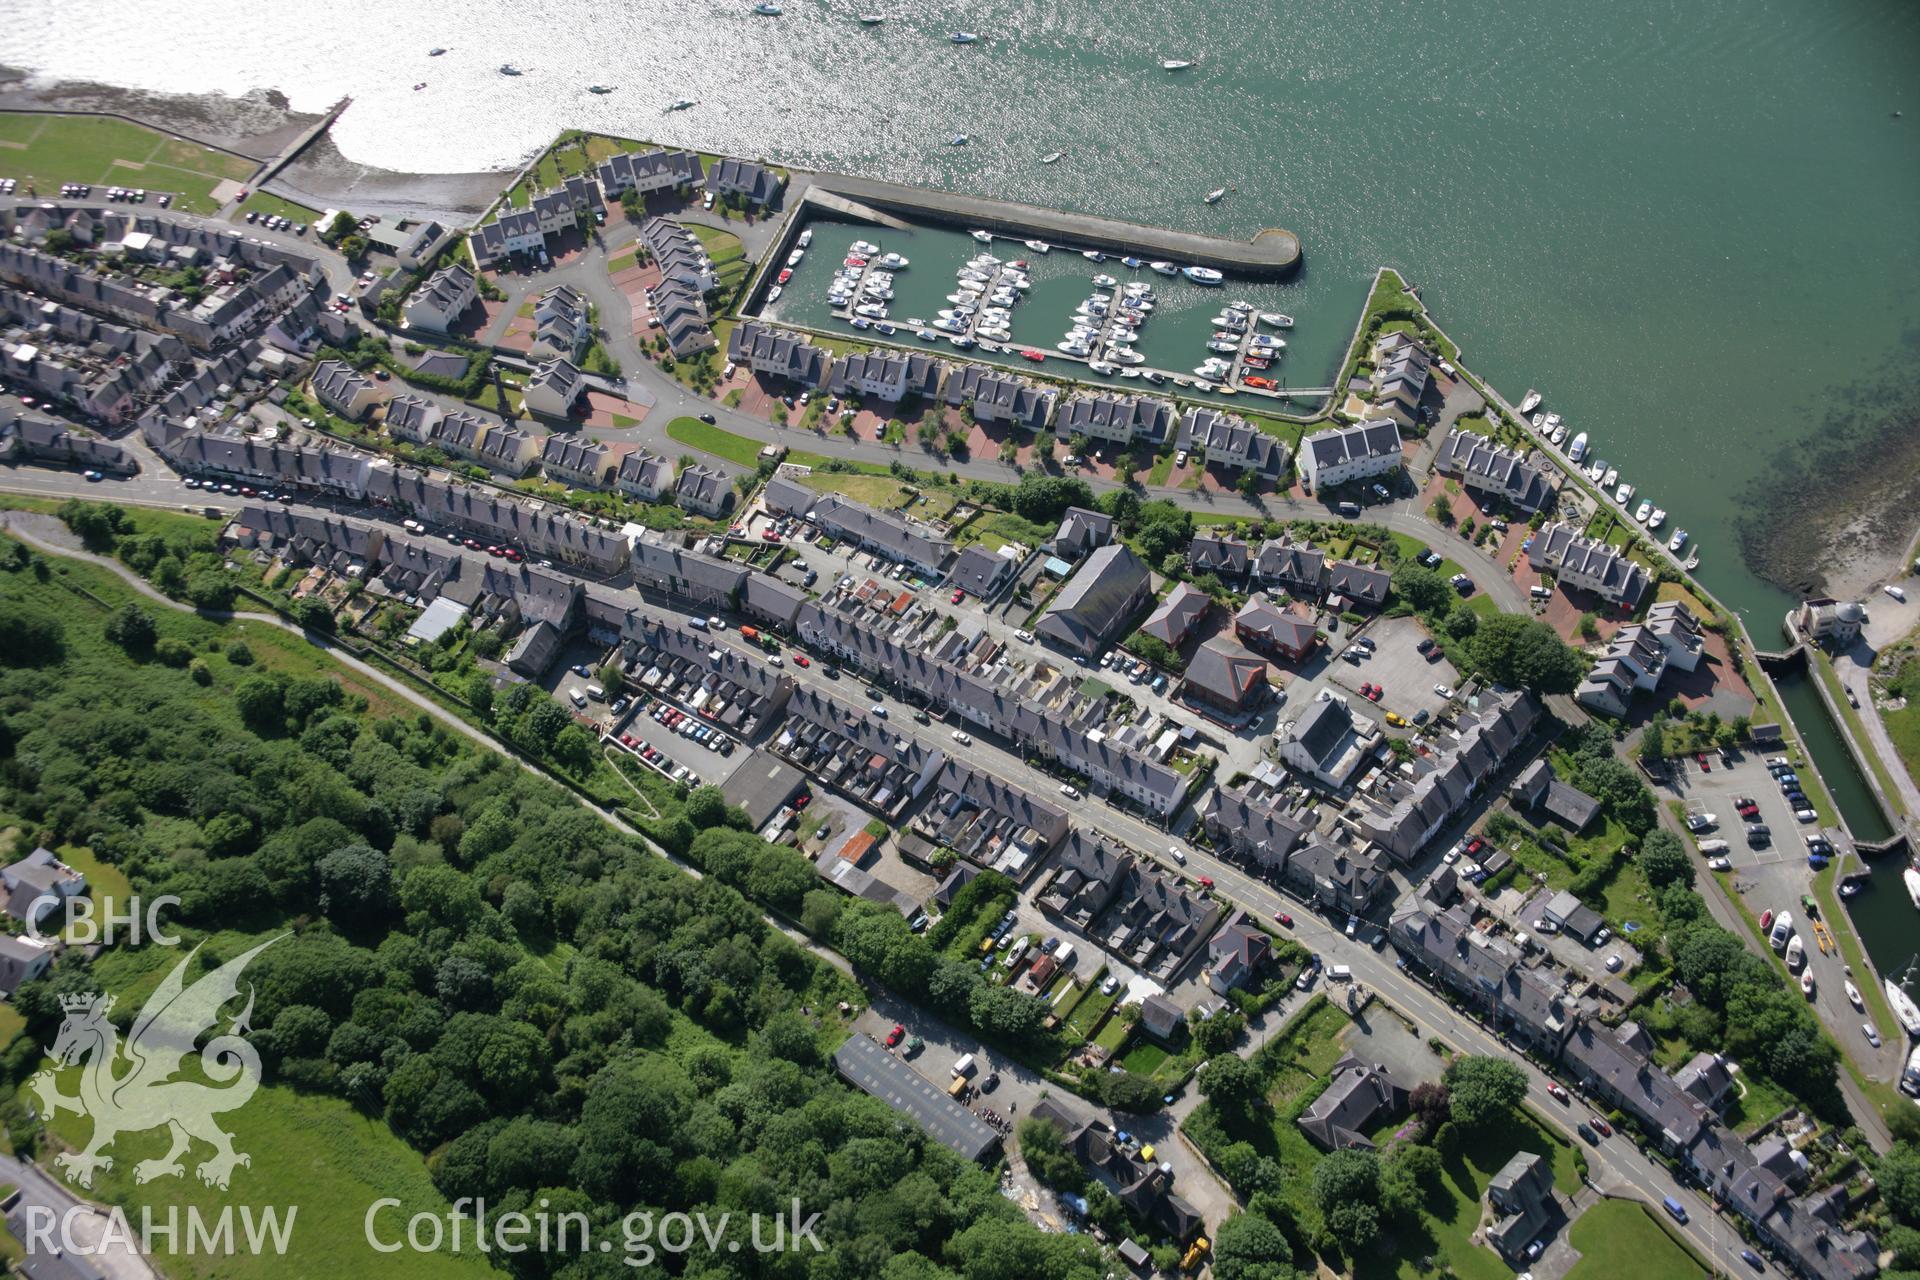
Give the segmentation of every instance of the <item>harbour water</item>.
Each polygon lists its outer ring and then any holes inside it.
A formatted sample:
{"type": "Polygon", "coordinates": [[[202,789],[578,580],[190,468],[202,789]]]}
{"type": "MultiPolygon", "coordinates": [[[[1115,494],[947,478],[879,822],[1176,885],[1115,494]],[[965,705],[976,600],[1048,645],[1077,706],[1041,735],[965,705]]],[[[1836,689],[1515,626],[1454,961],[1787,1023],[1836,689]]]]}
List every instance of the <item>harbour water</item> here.
{"type": "MultiPolygon", "coordinates": [[[[1367,281],[1358,281],[1323,302],[1295,281],[1226,280],[1221,286],[1203,286],[1143,269],[1127,269],[1117,257],[1096,264],[1065,243],[1040,254],[1017,240],[997,239],[988,247],[961,230],[923,225],[906,232],[816,217],[807,224],[815,233],[805,258],[765,313],[772,319],[850,337],[861,336],[832,314],[826,288],[854,242],[864,240],[909,258],[910,267],[894,273],[889,319],[901,329],[890,342],[956,354],[946,341],[918,344],[906,319],[933,320],[941,309],[952,308],[958,268],[985,251],[1007,262],[1024,261],[1032,285],[1012,308],[1009,346],[1041,350],[1049,358],[1036,366],[1013,352],[970,352],[968,358],[994,361],[1050,375],[1106,384],[1134,394],[1156,390],[1140,379],[1095,376],[1081,362],[1070,362],[1056,350],[1072,324],[1076,307],[1094,294],[1093,277],[1104,274],[1122,283],[1142,281],[1152,285],[1155,307],[1134,346],[1150,367],[1189,376],[1211,354],[1205,345],[1215,330],[1210,321],[1230,302],[1247,301],[1261,311],[1293,314],[1289,309],[1313,300],[1315,312],[1296,316],[1293,329],[1259,328],[1285,339],[1288,347],[1266,372],[1277,382],[1322,389],[1335,377],[1356,314],[1366,297],[1367,281]]],[[[1294,403],[1243,393],[1232,402],[1237,412],[1311,413],[1322,398],[1294,403]]]]}
{"type": "Polygon", "coordinates": [[[55,77],[179,92],[281,90],[303,111],[354,95],[334,138],[348,158],[400,170],[446,172],[515,164],[563,127],[579,127],[1240,237],[1272,225],[1300,233],[1306,267],[1283,291],[1302,328],[1289,367],[1304,371],[1322,339],[1337,341],[1373,268],[1392,263],[1417,284],[1475,368],[1513,398],[1532,385],[1703,545],[1705,582],[1752,620],[1778,618],[1786,599],[1737,560],[1733,525],[1743,513],[1769,518],[1772,494],[1818,492],[1835,467],[1801,468],[1788,453],[1895,358],[1902,332],[1920,329],[1920,94],[1920,9],[1906,0],[1714,0],[1568,5],[1472,0],[1410,8],[1374,0],[1298,5],[1095,4],[1092,0],[891,0],[878,27],[856,21],[867,0],[790,0],[781,18],[754,17],[746,0],[497,0],[427,5],[199,0],[190,15],[151,0],[99,0],[89,5],[16,6],[0,33],[0,61],[55,77]],[[956,25],[982,34],[968,47],[944,39],[956,25]],[[1186,71],[1161,71],[1162,57],[1195,61],[1186,71]]]}

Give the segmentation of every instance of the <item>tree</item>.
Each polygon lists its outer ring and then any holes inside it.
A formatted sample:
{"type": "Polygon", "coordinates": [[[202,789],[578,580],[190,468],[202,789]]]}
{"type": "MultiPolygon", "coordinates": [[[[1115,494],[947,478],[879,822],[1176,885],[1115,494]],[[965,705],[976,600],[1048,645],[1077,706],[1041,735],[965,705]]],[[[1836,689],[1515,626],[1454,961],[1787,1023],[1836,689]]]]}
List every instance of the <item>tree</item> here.
{"type": "Polygon", "coordinates": [[[1086,1184],[1086,1172],[1077,1157],[1066,1146],[1064,1135],[1058,1125],[1049,1120],[1028,1117],[1020,1120],[1017,1130],[1020,1152],[1028,1167],[1041,1182],[1053,1187],[1072,1192],[1079,1192],[1086,1184]]]}
{"type": "Polygon", "coordinates": [[[1666,757],[1665,719],[1657,715],[1649,719],[1641,735],[1640,752],[1642,759],[1652,763],[1663,761],[1666,757]]]}
{"type": "Polygon", "coordinates": [[[1201,1094],[1216,1105],[1230,1110],[1243,1110],[1265,1096],[1264,1081],[1258,1070],[1248,1060],[1233,1054],[1222,1054],[1208,1060],[1200,1076],[1198,1088],[1201,1094]]]}
{"type": "Polygon", "coordinates": [[[1474,635],[1479,627],[1480,617],[1465,600],[1460,600],[1453,604],[1446,617],[1444,625],[1448,635],[1455,639],[1464,640],[1474,635]]]}
{"type": "Polygon", "coordinates": [[[265,734],[280,731],[284,726],[285,713],[283,687],[279,680],[269,675],[252,675],[240,681],[234,692],[235,705],[243,721],[257,733],[265,734]]]}
{"type": "Polygon", "coordinates": [[[6,666],[33,666],[58,660],[64,654],[64,630],[59,618],[18,601],[0,599],[0,653],[6,666]]]}
{"type": "Polygon", "coordinates": [[[1444,1084],[1433,1081],[1423,1081],[1411,1091],[1409,1103],[1412,1114],[1420,1120],[1424,1133],[1428,1140],[1451,1116],[1450,1092],[1444,1084]]]}
{"type": "Polygon", "coordinates": [[[142,655],[150,652],[157,638],[157,628],[153,616],[138,605],[130,603],[123,606],[110,616],[105,626],[105,637],[132,655],[142,655]]]}
{"type": "Polygon", "coordinates": [[[1650,886],[1658,892],[1673,884],[1682,883],[1690,887],[1695,883],[1695,869],[1690,856],[1678,837],[1666,830],[1654,830],[1645,837],[1636,856],[1636,863],[1650,886]]]}
{"type": "Polygon", "coordinates": [[[1508,1115],[1525,1097],[1527,1086],[1525,1074],[1517,1065],[1504,1059],[1463,1054],[1449,1065],[1442,1078],[1450,1093],[1450,1115],[1453,1123],[1467,1131],[1481,1130],[1508,1115]]]}
{"type": "Polygon", "coordinates": [[[1229,1217],[1218,1229],[1214,1243],[1213,1274],[1221,1280],[1293,1280],[1298,1275],[1291,1264],[1292,1247],[1284,1233],[1272,1222],[1261,1214],[1242,1212],[1229,1217]]]}
{"type": "Polygon", "coordinates": [[[1394,592],[1419,612],[1426,613],[1437,612],[1451,603],[1453,594],[1447,582],[1440,574],[1413,561],[1404,561],[1395,567],[1391,574],[1394,592]]]}
{"type": "Polygon", "coordinates": [[[391,868],[386,855],[359,841],[332,851],[316,865],[321,909],[338,924],[356,926],[372,923],[388,910],[392,901],[391,868]]]}
{"type": "Polygon", "coordinates": [[[1910,1226],[1920,1226],[1920,1147],[1908,1142],[1897,1142],[1873,1164],[1873,1170],[1883,1201],[1899,1220],[1910,1226]]]}
{"type": "Polygon", "coordinates": [[[1315,1199],[1322,1212],[1328,1232],[1342,1248],[1351,1251],[1370,1242],[1378,1232],[1380,1193],[1380,1164],[1377,1155],[1369,1150],[1350,1148],[1332,1152],[1313,1169],[1312,1188],[1315,1199]]]}
{"type": "Polygon", "coordinates": [[[1550,626],[1536,619],[1514,614],[1495,614],[1481,620],[1469,645],[1469,655],[1480,670],[1496,681],[1524,688],[1537,694],[1562,694],[1572,692],[1586,671],[1586,659],[1563,643],[1550,626]]]}

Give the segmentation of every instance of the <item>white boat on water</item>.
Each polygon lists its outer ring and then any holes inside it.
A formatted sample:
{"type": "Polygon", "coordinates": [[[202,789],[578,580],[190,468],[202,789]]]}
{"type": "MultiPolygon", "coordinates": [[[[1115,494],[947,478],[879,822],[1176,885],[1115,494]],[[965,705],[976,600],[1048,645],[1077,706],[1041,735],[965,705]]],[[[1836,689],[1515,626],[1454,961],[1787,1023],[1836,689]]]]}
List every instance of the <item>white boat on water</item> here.
{"type": "Polygon", "coordinates": [[[979,229],[975,229],[970,232],[970,236],[978,242],[985,244],[991,243],[994,237],[990,232],[979,229]]]}
{"type": "Polygon", "coordinates": [[[1550,442],[1558,447],[1566,438],[1567,434],[1567,428],[1563,425],[1552,427],[1552,433],[1550,437],[1550,442]]]}
{"type": "Polygon", "coordinates": [[[1037,253],[1044,254],[1049,253],[1052,247],[1049,243],[1036,239],[1031,239],[1024,241],[1026,247],[1037,253]]]}
{"type": "Polygon", "coordinates": [[[1884,981],[1884,993],[1898,1021],[1910,1036],[1920,1036],[1920,1007],[1898,982],[1890,978],[1884,981]]]}
{"type": "Polygon", "coordinates": [[[859,15],[859,21],[864,25],[877,25],[885,21],[885,15],[877,13],[866,13],[859,15]]]}
{"type": "Polygon", "coordinates": [[[1177,71],[1187,69],[1195,64],[1190,60],[1172,59],[1161,60],[1162,69],[1169,71],[1177,71]]]}
{"type": "Polygon", "coordinates": [[[779,285],[775,285],[769,291],[767,300],[770,303],[778,301],[783,292],[783,286],[779,285]]]}
{"type": "Polygon", "coordinates": [[[1216,203],[1223,198],[1228,193],[1228,188],[1216,188],[1208,193],[1203,197],[1203,202],[1210,205],[1216,203]]]}
{"type": "Polygon", "coordinates": [[[1181,274],[1194,283],[1203,285],[1214,286],[1221,284],[1225,278],[1222,273],[1214,269],[1196,265],[1184,268],[1181,274]]]}
{"type": "Polygon", "coordinates": [[[1163,275],[1172,276],[1179,274],[1179,268],[1175,263],[1164,261],[1152,261],[1147,264],[1150,270],[1163,275]]]}
{"type": "Polygon", "coordinates": [[[1224,340],[1216,338],[1209,340],[1206,344],[1207,349],[1213,351],[1221,353],[1235,353],[1239,350],[1237,342],[1224,340]]]}
{"type": "Polygon", "coordinates": [[[796,248],[787,256],[785,265],[789,268],[797,267],[805,257],[805,250],[801,248],[796,248]]]}
{"type": "Polygon", "coordinates": [[[1064,156],[1064,152],[1058,151],[1053,151],[1042,157],[1040,162],[1045,165],[1051,165],[1059,161],[1064,156]]]}
{"type": "Polygon", "coordinates": [[[1843,984],[1846,996],[1856,1009],[1864,1010],[1863,1000],[1858,988],[1848,979],[1843,984]]]}
{"type": "Polygon", "coordinates": [[[948,38],[950,43],[961,45],[971,44],[977,42],[979,38],[976,33],[965,31],[955,31],[950,33],[948,38]]]}
{"type": "Polygon", "coordinates": [[[682,98],[674,101],[666,107],[665,111],[669,113],[687,110],[697,105],[696,101],[682,98]]]}
{"type": "Polygon", "coordinates": [[[1589,480],[1598,483],[1604,475],[1608,464],[1603,458],[1596,458],[1594,462],[1585,470],[1585,474],[1589,480]]]}
{"type": "Polygon", "coordinates": [[[762,0],[753,6],[753,13],[762,16],[780,16],[783,11],[781,6],[768,0],[762,0]]]}
{"type": "Polygon", "coordinates": [[[1619,473],[1616,467],[1609,466],[1605,471],[1602,480],[1602,486],[1610,488],[1617,484],[1619,477],[1619,473]]]}
{"type": "Polygon", "coordinates": [[[1089,261],[1097,263],[1102,263],[1106,261],[1108,256],[1103,252],[1096,250],[1083,250],[1080,255],[1089,261]]]}
{"type": "Polygon", "coordinates": [[[1634,519],[1640,523],[1645,523],[1654,509],[1650,500],[1643,500],[1634,513],[1634,519]]]}
{"type": "Polygon", "coordinates": [[[1903,871],[1903,882],[1916,909],[1920,911],[1920,871],[1910,866],[1903,871]]]}
{"type": "Polygon", "coordinates": [[[796,240],[797,247],[804,249],[810,247],[813,237],[813,231],[810,227],[801,231],[796,240]]]}
{"type": "Polygon", "coordinates": [[[1518,413],[1528,414],[1534,411],[1541,404],[1542,396],[1537,390],[1530,388],[1529,389],[1518,407],[1518,413]]]}
{"type": "Polygon", "coordinates": [[[1688,540],[1688,532],[1684,529],[1677,529],[1667,544],[1667,550],[1671,553],[1678,553],[1688,540]]]}
{"type": "Polygon", "coordinates": [[[1622,481],[1614,493],[1616,503],[1624,507],[1633,497],[1635,490],[1634,486],[1630,483],[1622,481]]]}
{"type": "Polygon", "coordinates": [[[1094,360],[1089,362],[1088,367],[1091,372],[1105,376],[1112,376],[1118,373],[1117,366],[1103,361],[1094,360]]]}
{"type": "Polygon", "coordinates": [[[1109,359],[1117,364],[1129,366],[1144,364],[1145,357],[1130,347],[1124,345],[1111,348],[1108,353],[1109,359]]]}
{"type": "Polygon", "coordinates": [[[1580,432],[1574,436],[1567,448],[1567,456],[1571,462],[1579,463],[1584,456],[1588,446],[1588,435],[1584,432],[1580,432]]]}
{"type": "Polygon", "coordinates": [[[875,265],[880,268],[892,271],[902,270],[910,266],[910,259],[896,252],[888,252],[880,258],[875,265]]]}
{"type": "Polygon", "coordinates": [[[1092,284],[1099,289],[1113,289],[1118,283],[1115,277],[1103,273],[1093,277],[1092,284]]]}
{"type": "Polygon", "coordinates": [[[1258,317],[1260,322],[1274,328],[1287,329],[1294,327],[1295,321],[1290,315],[1274,312],[1261,312],[1258,317]]]}
{"type": "Polygon", "coordinates": [[[1648,531],[1656,530],[1664,523],[1667,514],[1663,509],[1655,507],[1649,516],[1647,522],[1648,531]]]}

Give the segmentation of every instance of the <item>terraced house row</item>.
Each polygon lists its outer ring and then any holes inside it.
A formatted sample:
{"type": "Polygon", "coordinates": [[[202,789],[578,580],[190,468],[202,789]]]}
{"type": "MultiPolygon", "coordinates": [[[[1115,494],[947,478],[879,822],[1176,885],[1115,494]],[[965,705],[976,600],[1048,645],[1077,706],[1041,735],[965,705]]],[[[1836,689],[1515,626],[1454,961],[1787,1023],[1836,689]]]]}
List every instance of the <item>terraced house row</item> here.
{"type": "Polygon", "coordinates": [[[1476,929],[1471,911],[1463,903],[1447,907],[1424,896],[1396,913],[1388,933],[1396,950],[1466,1002],[1478,1015],[1561,1067],[1589,1096],[1630,1116],[1643,1133],[1715,1198],[1740,1216],[1806,1280],[1864,1280],[1878,1273],[1878,1246],[1869,1234],[1845,1227],[1849,1207],[1844,1184],[1808,1192],[1809,1168],[1785,1140],[1774,1136],[1752,1146],[1732,1131],[1720,1116],[1736,1085],[1726,1061],[1704,1052],[1673,1074],[1654,1062],[1655,1043],[1635,1021],[1606,1026],[1594,1005],[1549,970],[1527,965],[1508,945],[1476,929]]]}

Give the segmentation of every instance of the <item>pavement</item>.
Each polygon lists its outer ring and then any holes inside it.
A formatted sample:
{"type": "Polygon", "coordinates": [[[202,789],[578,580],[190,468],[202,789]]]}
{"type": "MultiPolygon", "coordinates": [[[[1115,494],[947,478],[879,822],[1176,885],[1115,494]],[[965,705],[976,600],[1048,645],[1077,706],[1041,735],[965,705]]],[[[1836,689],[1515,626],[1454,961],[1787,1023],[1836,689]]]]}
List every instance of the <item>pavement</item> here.
{"type": "MultiPolygon", "coordinates": [[[[30,1234],[19,1242],[24,1246],[32,1239],[31,1229],[41,1221],[50,1221],[55,1250],[52,1257],[40,1264],[49,1267],[49,1274],[67,1274],[59,1251],[64,1236],[109,1280],[161,1280],[160,1274],[129,1240],[117,1232],[111,1241],[102,1242],[110,1221],[107,1211],[77,1196],[34,1163],[0,1155],[0,1180],[14,1185],[20,1197],[9,1216],[20,1215],[30,1234]],[[48,1220],[37,1209],[53,1216],[48,1220]]],[[[27,1254],[28,1265],[34,1265],[46,1251],[37,1249],[27,1254]]]]}

